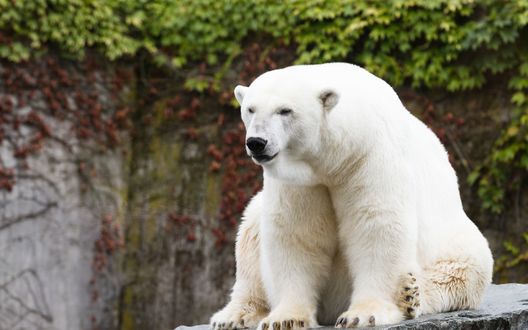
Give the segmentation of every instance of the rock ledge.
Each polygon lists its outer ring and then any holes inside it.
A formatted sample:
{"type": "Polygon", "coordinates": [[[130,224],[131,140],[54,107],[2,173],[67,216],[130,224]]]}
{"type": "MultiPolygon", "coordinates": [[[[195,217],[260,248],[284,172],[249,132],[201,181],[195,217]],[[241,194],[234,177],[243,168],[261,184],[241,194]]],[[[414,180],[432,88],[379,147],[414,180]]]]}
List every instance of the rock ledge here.
{"type": "MultiPolygon", "coordinates": [[[[470,310],[428,315],[423,316],[417,319],[407,321],[397,324],[383,327],[367,328],[368,329],[388,329],[392,330],[409,329],[418,329],[422,330],[437,329],[487,329],[491,330],[500,329],[528,329],[528,284],[504,284],[502,285],[493,285],[488,288],[481,306],[476,310],[470,310]]],[[[209,330],[209,325],[199,325],[191,327],[181,326],[176,328],[176,330],[209,330]]],[[[334,329],[333,327],[323,327],[319,330],[327,330],[334,329]]]]}

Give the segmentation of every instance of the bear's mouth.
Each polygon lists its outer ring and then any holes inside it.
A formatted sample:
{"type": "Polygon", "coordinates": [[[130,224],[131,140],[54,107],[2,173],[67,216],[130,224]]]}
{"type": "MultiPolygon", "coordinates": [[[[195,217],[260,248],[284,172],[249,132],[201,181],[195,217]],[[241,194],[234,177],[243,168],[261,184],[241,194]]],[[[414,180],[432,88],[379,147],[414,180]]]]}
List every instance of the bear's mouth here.
{"type": "Polygon", "coordinates": [[[276,157],[278,153],[278,152],[271,156],[263,154],[253,154],[252,157],[255,160],[259,163],[265,163],[270,161],[276,157]]]}

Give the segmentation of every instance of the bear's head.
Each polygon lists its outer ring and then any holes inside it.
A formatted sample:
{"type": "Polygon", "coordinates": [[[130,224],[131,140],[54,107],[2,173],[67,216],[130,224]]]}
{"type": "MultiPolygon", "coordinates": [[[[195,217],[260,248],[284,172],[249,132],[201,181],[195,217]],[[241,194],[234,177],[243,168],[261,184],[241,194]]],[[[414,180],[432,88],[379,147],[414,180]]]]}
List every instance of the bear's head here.
{"type": "Polygon", "coordinates": [[[235,96],[241,106],[241,116],[246,128],[246,151],[253,161],[263,167],[266,173],[278,179],[287,181],[294,184],[311,185],[320,183],[313,167],[313,160],[321,156],[322,143],[324,139],[324,129],[325,117],[339,101],[339,95],[331,89],[319,87],[315,84],[304,81],[302,76],[291,72],[286,72],[282,69],[271,71],[260,76],[248,87],[238,85],[234,91],[235,96]]]}

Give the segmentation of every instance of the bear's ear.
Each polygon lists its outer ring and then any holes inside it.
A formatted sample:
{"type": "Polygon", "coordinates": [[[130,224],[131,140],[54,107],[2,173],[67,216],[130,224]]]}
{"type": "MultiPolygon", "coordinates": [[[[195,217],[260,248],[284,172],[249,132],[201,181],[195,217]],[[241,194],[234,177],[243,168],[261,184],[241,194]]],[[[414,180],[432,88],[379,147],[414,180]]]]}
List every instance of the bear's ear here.
{"type": "Polygon", "coordinates": [[[332,90],[323,90],[319,95],[320,103],[321,101],[324,110],[327,111],[331,110],[338,102],[339,101],[339,97],[337,93],[332,90]]]}
{"type": "Polygon", "coordinates": [[[234,91],[235,97],[239,103],[241,105],[242,105],[243,99],[248,88],[248,87],[240,85],[239,85],[235,87],[234,91]]]}

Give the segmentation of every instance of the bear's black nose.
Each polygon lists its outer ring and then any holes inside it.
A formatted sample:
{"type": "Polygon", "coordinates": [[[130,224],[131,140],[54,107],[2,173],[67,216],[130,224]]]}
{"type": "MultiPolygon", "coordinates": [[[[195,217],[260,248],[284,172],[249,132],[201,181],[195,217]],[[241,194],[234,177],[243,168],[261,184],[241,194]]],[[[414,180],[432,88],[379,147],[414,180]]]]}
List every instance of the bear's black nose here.
{"type": "Polygon", "coordinates": [[[246,144],[249,149],[254,153],[260,153],[264,150],[267,143],[267,141],[261,138],[256,137],[250,137],[249,139],[248,137],[246,144]]]}

